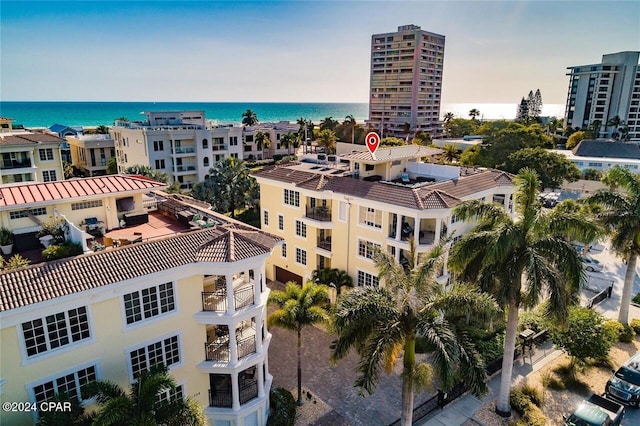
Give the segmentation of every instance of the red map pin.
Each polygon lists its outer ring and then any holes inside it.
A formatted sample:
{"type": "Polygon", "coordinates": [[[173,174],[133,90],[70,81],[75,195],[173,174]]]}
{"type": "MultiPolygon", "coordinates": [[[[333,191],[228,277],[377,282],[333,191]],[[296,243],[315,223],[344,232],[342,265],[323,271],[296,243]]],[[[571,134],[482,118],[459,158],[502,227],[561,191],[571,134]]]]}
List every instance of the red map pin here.
{"type": "Polygon", "coordinates": [[[366,145],[368,149],[372,155],[374,154],[378,147],[380,142],[380,138],[378,134],[375,132],[370,132],[366,135],[365,139],[366,145]]]}

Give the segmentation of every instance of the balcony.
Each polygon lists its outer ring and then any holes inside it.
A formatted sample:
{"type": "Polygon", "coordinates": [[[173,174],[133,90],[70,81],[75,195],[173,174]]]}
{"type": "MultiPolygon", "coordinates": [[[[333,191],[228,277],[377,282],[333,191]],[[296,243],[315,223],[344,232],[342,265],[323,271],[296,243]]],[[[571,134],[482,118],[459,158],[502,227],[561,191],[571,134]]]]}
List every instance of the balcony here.
{"type": "Polygon", "coordinates": [[[205,343],[205,357],[206,361],[221,362],[225,362],[225,363],[230,361],[229,341],[229,337],[227,333],[226,337],[226,341],[224,336],[217,339],[211,342],[205,343]]]}
{"type": "Polygon", "coordinates": [[[320,221],[331,222],[331,212],[329,208],[324,206],[318,206],[314,207],[308,206],[306,208],[306,217],[312,219],[320,221]]]}
{"type": "Polygon", "coordinates": [[[209,390],[209,403],[211,407],[232,408],[232,393],[231,389],[217,389],[212,394],[212,390],[209,390]]]}
{"type": "Polygon", "coordinates": [[[238,360],[246,357],[256,353],[256,347],[255,330],[252,330],[254,334],[244,337],[238,336],[238,332],[236,332],[237,340],[237,346],[238,360]]]}
{"type": "Polygon", "coordinates": [[[195,153],[195,148],[193,147],[175,147],[173,150],[173,154],[191,154],[195,153]]]}
{"type": "Polygon", "coordinates": [[[213,145],[212,147],[212,151],[224,151],[228,150],[228,146],[226,145],[213,145]]]}
{"type": "Polygon", "coordinates": [[[251,381],[245,381],[244,385],[240,387],[239,397],[240,399],[240,404],[244,404],[258,397],[258,386],[257,381],[253,380],[251,381]]]}
{"type": "Polygon", "coordinates": [[[7,160],[1,162],[0,165],[0,169],[6,170],[7,169],[13,169],[28,168],[32,167],[32,164],[30,159],[26,158],[20,161],[16,160],[7,161],[7,160]]]}
{"type": "Polygon", "coordinates": [[[318,238],[317,243],[317,247],[328,251],[331,251],[331,236],[324,238],[318,238]]]}
{"type": "MultiPolygon", "coordinates": [[[[225,287],[224,287],[212,292],[202,292],[202,310],[223,313],[227,312],[227,292],[225,287]]],[[[240,286],[235,289],[233,297],[234,301],[234,306],[236,310],[252,305],[255,301],[254,288],[254,283],[251,281],[240,286]]]]}

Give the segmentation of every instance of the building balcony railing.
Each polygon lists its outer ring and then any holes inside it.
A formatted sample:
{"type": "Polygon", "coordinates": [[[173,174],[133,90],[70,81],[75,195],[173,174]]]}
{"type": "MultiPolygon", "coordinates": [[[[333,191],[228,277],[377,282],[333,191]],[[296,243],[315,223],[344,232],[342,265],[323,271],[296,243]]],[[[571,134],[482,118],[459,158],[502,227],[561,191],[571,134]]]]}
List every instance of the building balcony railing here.
{"type": "Polygon", "coordinates": [[[228,150],[228,146],[226,145],[213,145],[212,147],[212,151],[224,151],[228,150]]]}
{"type": "Polygon", "coordinates": [[[226,390],[216,390],[213,392],[209,389],[209,403],[211,407],[215,407],[232,408],[232,392],[230,388],[226,390]]]}
{"type": "Polygon", "coordinates": [[[239,338],[237,341],[237,346],[238,360],[248,356],[256,352],[256,343],[255,334],[244,338],[239,338]]]}
{"type": "Polygon", "coordinates": [[[195,153],[195,148],[191,147],[183,147],[179,148],[174,148],[173,151],[174,154],[186,154],[195,153]]]}
{"type": "Polygon", "coordinates": [[[238,288],[239,289],[234,290],[234,301],[235,309],[237,310],[250,305],[254,304],[254,288],[252,284],[246,286],[238,288]]]}
{"type": "MultiPolygon", "coordinates": [[[[225,288],[212,292],[202,292],[202,311],[208,311],[221,312],[223,313],[227,311],[227,292],[225,288]]],[[[234,306],[236,310],[249,306],[255,303],[254,287],[252,282],[248,283],[235,289],[233,297],[234,299],[234,306]]]]}
{"type": "Polygon", "coordinates": [[[331,237],[323,239],[319,238],[318,237],[317,246],[317,247],[328,251],[331,251],[331,237]]]}
{"type": "Polygon", "coordinates": [[[239,396],[240,400],[240,404],[243,404],[252,400],[258,397],[258,385],[257,381],[244,382],[246,383],[240,388],[239,396]]]}
{"type": "Polygon", "coordinates": [[[312,219],[322,221],[331,221],[331,213],[328,207],[320,206],[315,207],[307,206],[306,209],[306,217],[312,219]]]}
{"type": "Polygon", "coordinates": [[[2,161],[0,164],[0,169],[11,169],[28,168],[32,167],[32,163],[31,163],[30,159],[25,159],[21,161],[11,160],[13,161],[2,161]]]}
{"type": "Polygon", "coordinates": [[[212,342],[205,343],[205,357],[206,361],[225,362],[230,362],[230,356],[228,334],[226,338],[222,337],[212,342]]]}

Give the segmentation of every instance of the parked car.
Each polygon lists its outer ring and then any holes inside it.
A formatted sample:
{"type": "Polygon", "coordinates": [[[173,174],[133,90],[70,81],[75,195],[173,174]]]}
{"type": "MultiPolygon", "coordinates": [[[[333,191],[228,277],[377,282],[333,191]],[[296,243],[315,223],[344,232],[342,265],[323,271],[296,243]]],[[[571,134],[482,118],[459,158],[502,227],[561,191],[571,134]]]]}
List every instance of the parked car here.
{"type": "Polygon", "coordinates": [[[587,255],[583,255],[582,257],[583,263],[584,268],[588,271],[592,272],[597,271],[599,272],[603,270],[603,265],[598,261],[587,255]]]}
{"type": "Polygon", "coordinates": [[[593,395],[582,402],[574,412],[569,416],[563,416],[565,420],[564,425],[567,426],[616,426],[620,425],[625,413],[625,408],[621,405],[613,401],[607,399],[593,393],[593,395]]]}
{"type": "Polygon", "coordinates": [[[638,407],[640,403],[640,352],[638,352],[621,366],[617,371],[612,371],[612,375],[605,387],[605,394],[609,397],[628,405],[638,407]]]}

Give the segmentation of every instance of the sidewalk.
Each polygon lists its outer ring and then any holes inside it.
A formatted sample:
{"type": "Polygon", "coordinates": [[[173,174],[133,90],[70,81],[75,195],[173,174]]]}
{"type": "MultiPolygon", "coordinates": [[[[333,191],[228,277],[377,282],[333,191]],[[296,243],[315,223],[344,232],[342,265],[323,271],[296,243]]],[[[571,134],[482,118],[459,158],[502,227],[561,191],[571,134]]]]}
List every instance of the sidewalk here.
{"type": "MultiPolygon", "coordinates": [[[[468,393],[457,400],[451,403],[441,410],[437,410],[426,418],[414,423],[420,426],[452,426],[461,425],[470,420],[481,406],[497,398],[500,386],[501,373],[498,373],[488,381],[489,393],[480,399],[468,393]]],[[[553,349],[553,344],[549,341],[544,344],[525,354],[525,356],[514,361],[513,374],[512,382],[517,383],[530,374],[537,371],[564,353],[562,351],[553,349]]]]}

